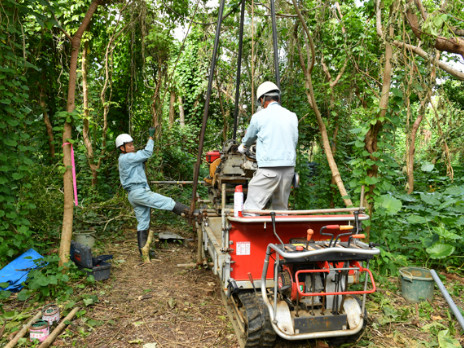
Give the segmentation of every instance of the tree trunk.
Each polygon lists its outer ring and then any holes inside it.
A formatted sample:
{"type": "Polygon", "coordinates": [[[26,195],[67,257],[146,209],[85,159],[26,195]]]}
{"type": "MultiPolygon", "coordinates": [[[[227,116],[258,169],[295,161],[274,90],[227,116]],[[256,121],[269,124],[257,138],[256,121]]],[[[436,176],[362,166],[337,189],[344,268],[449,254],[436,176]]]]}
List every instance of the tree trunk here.
{"type": "Polygon", "coordinates": [[[170,99],[169,116],[169,126],[172,127],[174,123],[175,115],[175,104],[176,96],[174,91],[171,91],[170,95],[170,99]]]}
{"type": "Polygon", "coordinates": [[[46,128],[48,139],[50,156],[53,158],[55,157],[54,137],[52,125],[48,115],[47,106],[45,99],[46,96],[44,92],[42,87],[40,87],[40,96],[39,103],[43,110],[43,115],[44,121],[46,128]]]}
{"type": "MultiPolygon", "coordinates": [[[[435,48],[440,51],[444,51],[461,55],[464,59],[464,40],[456,36],[449,38],[442,36],[438,35],[435,37],[431,37],[435,40],[434,45],[435,48]]],[[[427,15],[422,5],[421,1],[415,0],[408,0],[408,8],[406,14],[407,21],[413,32],[415,36],[419,39],[421,39],[423,32],[418,18],[413,10],[413,3],[415,3],[416,7],[423,12],[423,16],[427,15]]]]}
{"type": "MultiPolygon", "coordinates": [[[[409,149],[407,155],[407,170],[408,182],[407,193],[410,194],[414,191],[414,164],[415,144],[417,132],[425,113],[427,101],[429,100],[433,91],[431,86],[420,103],[420,107],[418,112],[419,114],[414,123],[410,133],[409,145],[409,149]]],[[[435,85],[436,75],[436,66],[434,65],[431,72],[430,77],[431,84],[435,85]]],[[[439,59],[439,53],[436,54],[435,64],[439,59]]]]}
{"type": "Polygon", "coordinates": [[[412,193],[414,189],[414,162],[415,144],[417,131],[423,118],[424,111],[421,106],[419,114],[415,121],[411,130],[409,142],[409,148],[407,156],[408,156],[407,165],[408,186],[407,191],[408,195],[412,193]]]}
{"type": "Polygon", "coordinates": [[[159,72],[159,80],[157,84],[156,85],[155,91],[153,95],[151,107],[152,111],[152,126],[156,128],[155,139],[159,139],[161,134],[162,119],[161,114],[161,110],[160,112],[161,107],[159,107],[160,102],[159,93],[162,81],[161,72],[159,72]]]}
{"type": "Polygon", "coordinates": [[[305,73],[305,89],[309,103],[314,106],[313,111],[315,112],[317,121],[321,135],[324,151],[326,155],[328,163],[332,173],[332,178],[339,190],[341,196],[344,202],[347,207],[353,206],[351,199],[350,199],[346,190],[333,155],[326,127],[324,123],[315,99],[311,76],[306,70],[305,73]]]}
{"type": "Polygon", "coordinates": [[[179,114],[180,126],[181,128],[185,127],[185,114],[183,105],[183,101],[181,96],[178,97],[179,109],[179,114]]]}
{"type": "MultiPolygon", "coordinates": [[[[306,53],[307,63],[304,62],[302,51],[298,44],[296,45],[298,49],[300,64],[304,73],[305,81],[305,91],[309,103],[315,114],[321,135],[323,146],[327,159],[330,168],[332,173],[332,177],[338,188],[344,202],[347,207],[353,206],[353,204],[347,193],[336,163],[334,159],[329,140],[328,134],[319,109],[316,102],[313,88],[311,72],[313,68],[315,60],[315,56],[314,43],[301,13],[295,0],[293,0],[294,7],[296,11],[301,24],[303,28],[304,38],[306,45],[306,53]]],[[[298,39],[297,27],[295,27],[295,38],[298,39]]]]}
{"type": "Polygon", "coordinates": [[[89,125],[90,115],[88,97],[87,68],[87,59],[88,43],[86,40],[82,54],[82,77],[83,99],[84,114],[83,127],[83,139],[84,143],[87,153],[87,158],[89,166],[91,170],[92,176],[92,187],[95,187],[97,182],[97,167],[93,162],[94,158],[94,154],[92,144],[89,133],[89,125]]]}
{"type": "MultiPolygon", "coordinates": [[[[376,0],[376,10],[377,32],[380,37],[384,39],[385,45],[385,62],[382,81],[382,88],[379,103],[380,112],[376,117],[377,121],[373,124],[371,124],[369,129],[365,136],[364,142],[365,144],[365,149],[369,152],[369,157],[372,161],[377,162],[379,158],[373,154],[378,150],[378,136],[383,126],[383,121],[387,112],[391,85],[392,64],[391,61],[393,54],[393,50],[391,44],[383,36],[383,31],[381,23],[380,0],[376,0]]],[[[368,191],[366,192],[364,205],[367,209],[370,215],[372,215],[372,206],[369,197],[372,197],[375,186],[375,184],[368,186],[368,191]]],[[[373,164],[367,171],[367,175],[370,177],[377,177],[378,173],[378,164],[373,164]]],[[[390,38],[393,37],[394,31],[393,25],[390,25],[388,34],[390,38]]],[[[366,240],[369,241],[370,235],[370,226],[365,228],[366,236],[366,240]]]]}
{"type": "MultiPolygon", "coordinates": [[[[71,165],[71,146],[67,143],[72,137],[72,119],[67,119],[64,125],[63,135],[62,139],[63,143],[63,163],[66,169],[63,178],[64,204],[63,218],[61,240],[59,253],[60,259],[60,266],[69,261],[70,246],[72,237],[73,219],[73,189],[71,165]]],[[[81,38],[99,4],[99,0],[93,0],[89,7],[85,16],[80,26],[71,41],[71,54],[70,63],[68,92],[67,101],[67,112],[70,113],[74,111],[75,107],[75,96],[77,69],[77,64],[81,38]]]]}

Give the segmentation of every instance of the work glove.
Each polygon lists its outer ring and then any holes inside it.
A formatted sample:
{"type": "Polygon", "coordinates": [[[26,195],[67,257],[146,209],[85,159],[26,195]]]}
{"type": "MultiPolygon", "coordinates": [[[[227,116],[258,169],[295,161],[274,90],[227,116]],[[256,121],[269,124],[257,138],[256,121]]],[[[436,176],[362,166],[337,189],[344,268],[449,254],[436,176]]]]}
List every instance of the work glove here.
{"type": "Polygon", "coordinates": [[[246,147],[242,144],[241,143],[237,150],[239,153],[244,154],[246,151],[246,147]]]}
{"type": "Polygon", "coordinates": [[[152,137],[154,136],[156,129],[155,127],[151,127],[150,129],[149,127],[149,136],[152,137]]]}

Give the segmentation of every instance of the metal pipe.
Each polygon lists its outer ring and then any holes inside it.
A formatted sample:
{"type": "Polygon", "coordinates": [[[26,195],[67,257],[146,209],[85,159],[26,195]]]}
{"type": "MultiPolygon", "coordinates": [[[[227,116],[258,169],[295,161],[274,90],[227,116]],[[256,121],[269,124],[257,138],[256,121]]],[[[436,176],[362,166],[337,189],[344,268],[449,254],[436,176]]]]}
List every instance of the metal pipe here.
{"type": "Polygon", "coordinates": [[[272,28],[273,39],[274,61],[276,84],[279,88],[280,90],[280,83],[279,62],[278,55],[277,34],[276,22],[275,9],[275,5],[274,0],[270,1],[271,6],[272,28]]]}
{"type": "MultiPolygon", "coordinates": [[[[153,184],[170,184],[181,185],[192,184],[195,182],[191,181],[151,181],[148,183],[153,184]]],[[[199,181],[196,183],[200,184],[204,184],[207,182],[203,181],[199,181]]]]}
{"type": "Polygon", "coordinates": [[[277,214],[286,214],[288,215],[305,214],[326,213],[345,212],[363,211],[365,208],[360,207],[358,208],[342,208],[326,209],[304,210],[244,210],[243,213],[260,214],[265,214],[270,215],[271,212],[275,212],[277,214]]]}
{"type": "Polygon", "coordinates": [[[197,160],[194,170],[193,186],[192,191],[192,199],[190,207],[190,214],[192,214],[195,208],[196,196],[200,166],[203,149],[205,133],[208,117],[209,106],[216,62],[218,47],[224,8],[225,0],[221,0],[219,9],[217,26],[212,57],[212,60],[209,77],[204,111],[201,131],[200,136],[199,146],[197,160]]]}
{"type": "Polygon", "coordinates": [[[432,269],[430,272],[433,278],[438,286],[440,290],[447,302],[449,306],[452,310],[454,314],[462,328],[464,331],[464,319],[458,308],[451,297],[441,281],[436,272],[432,269]]]}
{"type": "MultiPolygon", "coordinates": [[[[266,276],[268,268],[271,252],[271,248],[275,250],[275,246],[273,244],[269,244],[266,251],[266,255],[263,266],[263,271],[261,277],[261,292],[264,303],[268,308],[270,317],[271,324],[275,332],[281,337],[288,340],[315,339],[319,338],[336,337],[347,336],[355,334],[359,332],[363,326],[361,321],[357,327],[351,329],[341,330],[337,330],[329,332],[320,332],[301,334],[288,334],[280,329],[276,319],[276,309],[269,301],[267,296],[266,285],[266,276]]],[[[277,292],[274,290],[274,296],[277,297],[277,292]]]]}
{"type": "Polygon", "coordinates": [[[221,187],[222,187],[221,204],[221,222],[222,242],[222,249],[225,250],[229,248],[227,235],[228,233],[226,230],[226,212],[225,214],[224,209],[226,202],[226,195],[225,191],[226,185],[224,182],[221,187]]]}
{"type": "MultiPolygon", "coordinates": [[[[354,217],[343,215],[332,215],[328,216],[312,215],[299,215],[295,216],[286,216],[276,220],[284,223],[299,222],[345,222],[349,222],[354,221],[354,217]]],[[[251,224],[260,223],[264,223],[271,222],[271,218],[269,216],[249,217],[233,217],[232,215],[233,211],[228,213],[228,217],[229,221],[236,222],[251,224]]],[[[369,216],[366,215],[361,217],[360,221],[368,220],[369,216]]]]}
{"type": "Polygon", "coordinates": [[[271,212],[271,216],[272,222],[273,232],[277,239],[280,241],[281,245],[284,245],[283,241],[281,239],[278,235],[276,231],[275,220],[275,212],[271,212]]]}
{"type": "Polygon", "coordinates": [[[286,259],[293,259],[304,258],[317,255],[328,254],[332,253],[335,251],[338,253],[349,254],[353,254],[353,253],[365,255],[376,255],[380,253],[380,249],[370,249],[362,250],[364,249],[344,248],[340,248],[340,247],[328,249],[329,248],[310,251],[304,251],[296,253],[292,252],[285,252],[280,249],[274,244],[269,244],[268,247],[273,250],[283,258],[286,259]]]}
{"type": "Polygon", "coordinates": [[[245,0],[242,0],[241,9],[241,14],[239,34],[239,48],[237,62],[236,88],[235,99],[234,121],[233,138],[235,143],[236,138],[236,134],[238,125],[238,121],[239,99],[240,84],[241,72],[242,48],[243,44],[243,32],[244,22],[245,4],[245,0]]]}

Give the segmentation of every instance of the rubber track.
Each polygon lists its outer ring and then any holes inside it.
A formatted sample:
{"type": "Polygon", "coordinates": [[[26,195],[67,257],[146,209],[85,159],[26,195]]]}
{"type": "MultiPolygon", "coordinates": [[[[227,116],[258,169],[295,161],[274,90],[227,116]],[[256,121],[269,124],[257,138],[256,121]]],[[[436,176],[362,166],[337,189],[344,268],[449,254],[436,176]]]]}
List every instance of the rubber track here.
{"type": "Polygon", "coordinates": [[[245,347],[273,347],[276,339],[276,335],[271,325],[268,310],[261,297],[256,295],[253,293],[241,293],[238,295],[247,319],[246,338],[246,342],[245,347]]]}

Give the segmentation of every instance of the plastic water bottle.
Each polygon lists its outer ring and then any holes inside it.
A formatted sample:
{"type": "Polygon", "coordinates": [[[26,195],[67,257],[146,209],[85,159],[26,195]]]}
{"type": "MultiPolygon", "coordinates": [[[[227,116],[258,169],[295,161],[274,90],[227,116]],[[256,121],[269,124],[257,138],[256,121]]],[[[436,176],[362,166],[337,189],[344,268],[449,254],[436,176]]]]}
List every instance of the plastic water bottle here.
{"type": "Polygon", "coordinates": [[[242,217],[243,203],[243,190],[242,185],[238,185],[235,187],[234,198],[234,217],[242,217]]]}

